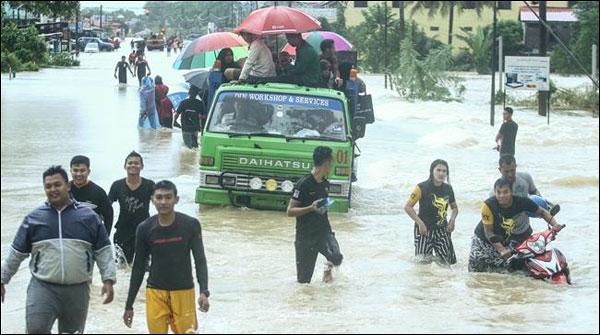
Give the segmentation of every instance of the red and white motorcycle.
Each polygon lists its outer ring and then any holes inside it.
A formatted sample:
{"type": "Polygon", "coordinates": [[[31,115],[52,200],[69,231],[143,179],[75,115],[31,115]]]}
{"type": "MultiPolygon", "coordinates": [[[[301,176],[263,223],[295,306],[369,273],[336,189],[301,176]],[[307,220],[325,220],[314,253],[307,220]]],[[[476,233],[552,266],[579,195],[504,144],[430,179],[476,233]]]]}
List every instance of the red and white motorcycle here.
{"type": "Polygon", "coordinates": [[[533,234],[525,241],[513,249],[514,254],[508,259],[507,263],[512,265],[519,264],[518,267],[523,269],[527,275],[537,279],[545,280],[559,284],[571,284],[570,273],[566,259],[562,252],[557,249],[548,247],[548,244],[556,238],[557,233],[554,229],[549,229],[544,231],[533,234]]]}

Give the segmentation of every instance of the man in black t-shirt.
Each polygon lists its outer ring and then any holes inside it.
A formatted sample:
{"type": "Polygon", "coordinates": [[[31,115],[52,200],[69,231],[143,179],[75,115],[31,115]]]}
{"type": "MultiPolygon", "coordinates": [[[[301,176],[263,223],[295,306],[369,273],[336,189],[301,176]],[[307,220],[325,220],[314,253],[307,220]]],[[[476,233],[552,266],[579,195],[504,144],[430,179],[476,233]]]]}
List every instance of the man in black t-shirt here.
{"type": "Polygon", "coordinates": [[[175,211],[174,209],[179,200],[176,187],[171,181],[163,180],[155,185],[152,196],[152,201],[159,214],[149,218],[138,226],[136,236],[136,253],[130,280],[129,291],[123,319],[126,326],[131,327],[134,314],[133,304],[146,272],[148,263],[150,260],[149,273],[146,289],[146,310],[148,331],[152,334],[160,333],[167,334],[169,324],[173,332],[179,334],[197,332],[197,322],[195,308],[195,296],[190,253],[194,258],[195,270],[199,288],[198,304],[202,312],[207,312],[209,308],[208,274],[200,224],[197,219],[175,211]]]}
{"type": "Polygon", "coordinates": [[[138,78],[140,88],[142,85],[142,81],[145,76],[149,76],[151,75],[151,71],[147,61],[145,57],[142,54],[137,57],[136,65],[136,71],[135,76],[139,77],[138,78]]]}
{"type": "Polygon", "coordinates": [[[117,70],[118,72],[118,79],[120,84],[125,84],[127,83],[127,79],[126,70],[129,70],[132,76],[134,75],[132,70],[128,63],[127,64],[126,57],[122,56],[120,61],[116,64],[114,76],[117,80],[117,70]]]}
{"type": "Polygon", "coordinates": [[[124,257],[129,265],[133,262],[135,247],[135,233],[138,225],[147,218],[149,217],[149,204],[154,185],[153,181],[141,177],[140,173],[143,168],[143,159],[139,153],[132,151],[126,158],[124,167],[127,172],[127,177],[116,181],[112,185],[108,195],[111,202],[119,201],[120,210],[119,215],[115,228],[116,230],[113,238],[115,246],[121,247],[124,257]]]}
{"type": "Polygon", "coordinates": [[[338,243],[332,230],[327,215],[329,182],[324,178],[330,173],[332,162],[332,150],[327,147],[316,147],[313,153],[314,168],[311,173],[299,180],[292,192],[292,197],[287,209],[287,217],[296,217],[296,239],[295,243],[297,274],[297,280],[301,283],[310,283],[313,274],[318,252],[327,258],[327,262],[322,281],[328,282],[332,280],[332,268],[341,264],[343,257],[339,249],[338,243]]]}
{"type": "Polygon", "coordinates": [[[110,234],[113,222],[113,209],[110,201],[105,191],[99,186],[90,180],[88,178],[91,171],[89,157],[78,155],[73,157],[70,163],[70,169],[72,177],[70,190],[72,197],[79,202],[89,204],[98,215],[105,225],[108,237],[110,234]]]}
{"type": "Polygon", "coordinates": [[[481,212],[481,220],[477,226],[473,238],[469,258],[469,272],[500,272],[506,270],[506,261],[512,254],[511,249],[526,240],[532,233],[532,229],[527,220],[527,212],[532,212],[546,221],[555,231],[560,231],[562,228],[548,211],[540,207],[534,202],[526,197],[513,196],[511,184],[508,179],[500,178],[494,184],[495,196],[488,199],[484,202],[481,212]]]}
{"type": "Polygon", "coordinates": [[[196,86],[192,85],[189,90],[189,97],[180,103],[177,109],[174,121],[176,123],[181,114],[181,126],[184,143],[189,149],[198,148],[198,132],[203,128],[203,120],[206,120],[204,105],[201,100],[195,99],[199,92],[199,90],[196,86]]]}
{"type": "Polygon", "coordinates": [[[513,109],[510,107],[506,107],[503,113],[503,117],[504,121],[496,137],[496,141],[497,145],[496,149],[502,154],[506,154],[515,155],[515,147],[516,137],[518,129],[518,124],[512,120],[513,113],[513,109]]]}

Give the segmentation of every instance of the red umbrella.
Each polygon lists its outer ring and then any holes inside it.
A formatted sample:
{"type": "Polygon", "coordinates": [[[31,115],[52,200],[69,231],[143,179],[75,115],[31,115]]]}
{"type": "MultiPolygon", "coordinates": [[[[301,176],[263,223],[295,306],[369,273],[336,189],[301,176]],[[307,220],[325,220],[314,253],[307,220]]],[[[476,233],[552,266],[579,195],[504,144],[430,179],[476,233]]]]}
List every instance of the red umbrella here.
{"type": "Polygon", "coordinates": [[[312,30],[317,30],[321,28],[320,22],[311,16],[297,9],[286,7],[274,6],[253,11],[240,25],[235,31],[240,32],[244,31],[258,35],[289,33],[300,33],[312,30]]]}
{"type": "Polygon", "coordinates": [[[204,35],[194,40],[186,49],[183,57],[189,57],[204,52],[218,50],[229,47],[229,48],[247,46],[247,44],[241,36],[230,32],[216,32],[214,33],[204,35]]]}

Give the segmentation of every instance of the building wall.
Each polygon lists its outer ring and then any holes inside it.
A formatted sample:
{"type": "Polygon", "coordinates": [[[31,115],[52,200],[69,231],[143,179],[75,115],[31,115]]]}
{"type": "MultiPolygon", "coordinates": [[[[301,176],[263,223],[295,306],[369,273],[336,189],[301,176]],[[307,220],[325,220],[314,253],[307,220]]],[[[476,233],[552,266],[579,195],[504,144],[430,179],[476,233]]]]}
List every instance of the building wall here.
{"type": "MultiPolygon", "coordinates": [[[[479,17],[474,9],[464,9],[460,11],[455,8],[454,12],[453,35],[452,41],[454,49],[467,46],[455,36],[464,34],[461,27],[471,27],[473,32],[479,27],[484,27],[493,23],[493,12],[491,8],[485,8],[479,17]]],[[[412,20],[429,36],[444,43],[448,43],[448,15],[444,16],[437,14],[430,18],[425,11],[411,15],[413,4],[407,4],[405,10],[405,19],[412,20]]],[[[362,13],[368,8],[354,8],[355,1],[349,1],[345,12],[346,22],[347,26],[356,26],[364,21],[362,13]]],[[[498,9],[497,16],[498,21],[505,20],[519,21],[519,13],[520,7],[524,5],[522,1],[511,1],[511,9],[498,9]]],[[[568,6],[569,1],[548,1],[546,6],[564,8],[568,6]]],[[[390,11],[395,14],[394,18],[398,18],[399,8],[392,8],[393,1],[386,1],[390,11]]],[[[373,6],[377,4],[383,5],[384,1],[368,1],[368,6],[373,6]]]]}

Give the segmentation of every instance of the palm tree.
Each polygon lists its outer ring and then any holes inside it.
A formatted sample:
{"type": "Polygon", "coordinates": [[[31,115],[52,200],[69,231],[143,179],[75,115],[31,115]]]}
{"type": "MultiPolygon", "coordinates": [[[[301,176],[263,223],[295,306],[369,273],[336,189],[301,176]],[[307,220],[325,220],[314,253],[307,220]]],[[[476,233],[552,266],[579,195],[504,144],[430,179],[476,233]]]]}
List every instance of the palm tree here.
{"type": "Polygon", "coordinates": [[[452,44],[453,31],[454,11],[455,7],[460,13],[464,9],[474,9],[479,17],[485,7],[491,7],[494,5],[494,1],[415,1],[411,11],[411,16],[418,12],[427,11],[428,17],[433,17],[437,12],[444,16],[448,15],[448,45],[452,44]]]}
{"type": "Polygon", "coordinates": [[[490,29],[486,29],[478,26],[474,33],[468,33],[465,35],[457,35],[458,38],[466,43],[468,47],[466,50],[475,66],[476,71],[480,74],[490,73],[490,66],[489,62],[492,43],[492,38],[490,29]]]}

